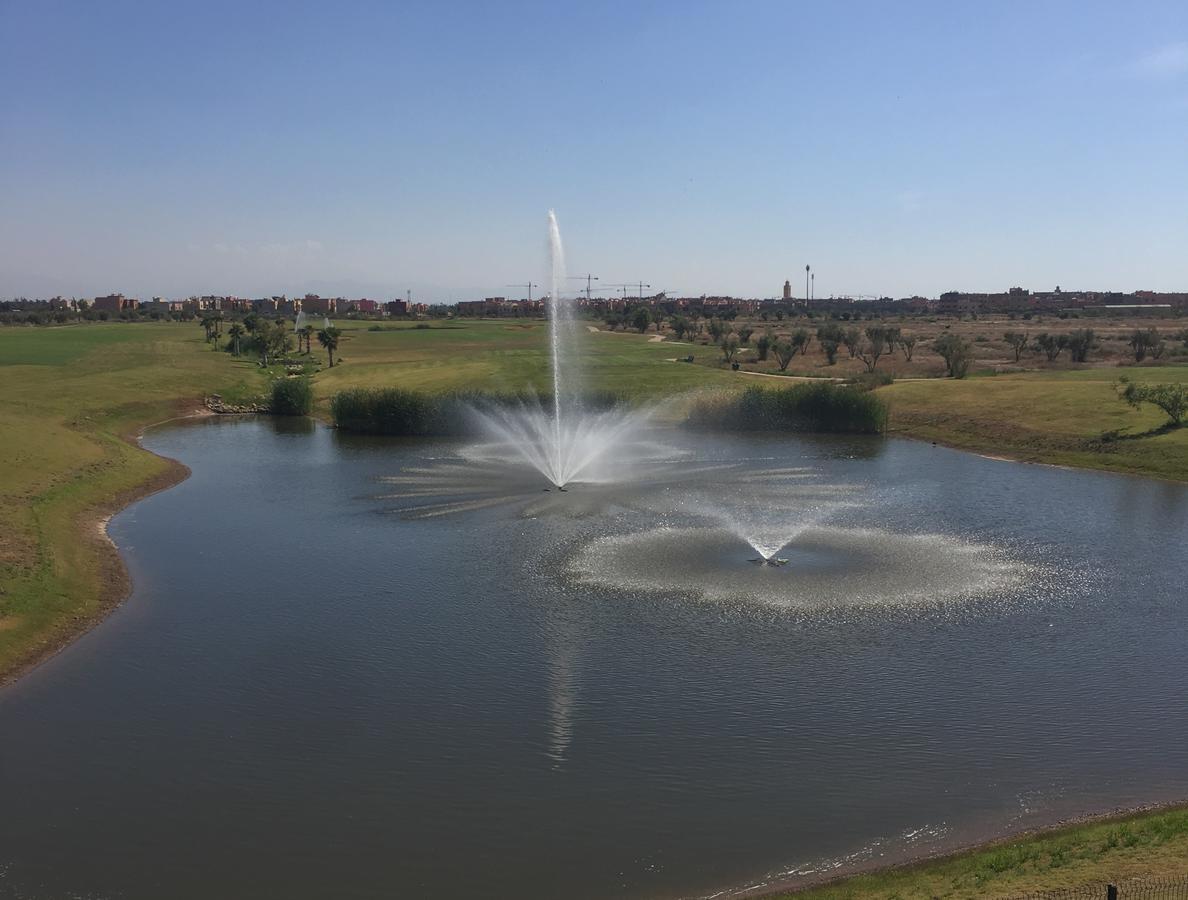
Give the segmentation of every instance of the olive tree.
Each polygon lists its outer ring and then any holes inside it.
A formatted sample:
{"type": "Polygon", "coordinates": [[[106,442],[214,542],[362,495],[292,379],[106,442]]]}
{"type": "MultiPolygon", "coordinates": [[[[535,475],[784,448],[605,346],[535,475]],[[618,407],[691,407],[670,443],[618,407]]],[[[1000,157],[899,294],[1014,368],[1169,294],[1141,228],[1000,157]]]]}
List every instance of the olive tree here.
{"type": "Polygon", "coordinates": [[[1066,335],[1051,335],[1045,332],[1036,336],[1035,341],[1035,346],[1044,353],[1047,361],[1052,362],[1056,360],[1061,352],[1068,346],[1068,339],[1066,335]]]}
{"type": "Polygon", "coordinates": [[[912,358],[917,339],[914,335],[906,334],[900,336],[897,343],[904,355],[905,361],[910,362],[912,358]]]}
{"type": "Polygon", "coordinates": [[[1029,340],[1029,334],[1026,332],[1017,332],[1012,331],[1004,333],[1004,340],[1010,346],[1014,353],[1015,362],[1019,362],[1024,351],[1028,348],[1029,340]]]}
{"type": "Polygon", "coordinates": [[[1170,426],[1181,427],[1188,416],[1188,388],[1185,384],[1169,383],[1156,384],[1136,383],[1123,375],[1116,386],[1120,398],[1136,409],[1144,403],[1153,404],[1168,415],[1170,426]]]}
{"type": "Polygon", "coordinates": [[[1067,345],[1072,361],[1081,363],[1086,362],[1088,354],[1095,345],[1095,335],[1093,329],[1079,329],[1069,333],[1067,337],[1067,345]]]}
{"type": "Polygon", "coordinates": [[[968,341],[955,334],[945,334],[933,341],[933,349],[944,359],[948,376],[959,379],[964,378],[973,359],[973,347],[968,341]]]}

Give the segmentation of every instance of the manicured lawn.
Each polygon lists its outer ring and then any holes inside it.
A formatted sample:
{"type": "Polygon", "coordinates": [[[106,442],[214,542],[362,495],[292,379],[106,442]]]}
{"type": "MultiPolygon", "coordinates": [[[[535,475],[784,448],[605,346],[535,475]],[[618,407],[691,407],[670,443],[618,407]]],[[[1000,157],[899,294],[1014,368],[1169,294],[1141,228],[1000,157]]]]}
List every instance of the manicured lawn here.
{"type": "Polygon", "coordinates": [[[934,861],[858,876],[823,887],[777,896],[808,900],[894,900],[898,898],[944,898],[948,900],[973,900],[1016,897],[1034,892],[1087,885],[1103,885],[1135,878],[1175,878],[1188,876],[1188,810],[1180,809],[1136,815],[1065,828],[934,861]]]}
{"type": "Polygon", "coordinates": [[[1153,434],[1167,419],[1160,411],[1148,406],[1136,412],[1118,399],[1113,384],[1122,373],[1135,380],[1159,382],[1188,382],[1188,367],[1161,366],[1036,372],[969,378],[958,381],[945,379],[898,382],[881,390],[892,405],[891,432],[938,441],[960,447],[1027,460],[1088,467],[1188,480],[1188,428],[1153,434]]]}
{"type": "MultiPolygon", "coordinates": [[[[551,391],[546,324],[541,321],[498,321],[464,320],[456,324],[433,323],[430,329],[388,326],[384,331],[368,331],[362,323],[347,323],[340,349],[345,364],[321,371],[316,380],[317,395],[323,407],[334,393],[346,387],[396,386],[431,391],[470,388],[512,392],[530,386],[541,392],[551,391]]],[[[590,334],[582,323],[576,323],[581,351],[570,367],[571,374],[581,377],[581,385],[592,390],[612,390],[635,396],[648,397],[702,387],[736,385],[740,381],[734,373],[669,361],[692,352],[691,347],[669,343],[652,343],[638,334],[590,334]]]]}

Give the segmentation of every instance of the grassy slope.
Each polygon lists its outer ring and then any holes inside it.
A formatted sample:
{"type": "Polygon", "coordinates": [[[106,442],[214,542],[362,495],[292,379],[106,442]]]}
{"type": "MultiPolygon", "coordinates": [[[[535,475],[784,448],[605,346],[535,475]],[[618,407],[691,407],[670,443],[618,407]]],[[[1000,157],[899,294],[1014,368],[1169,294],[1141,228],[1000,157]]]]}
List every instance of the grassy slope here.
{"type": "Polygon", "coordinates": [[[936,860],[850,878],[820,888],[780,895],[805,900],[891,900],[895,898],[950,898],[954,900],[974,900],[978,898],[1008,898],[1039,891],[1113,882],[1142,877],[1170,878],[1188,876],[1188,810],[1181,808],[1155,813],[1145,813],[1067,827],[936,860]]]}
{"type": "Polygon", "coordinates": [[[249,364],[232,363],[226,355],[206,351],[199,328],[192,325],[114,323],[71,327],[0,329],[0,474],[0,676],[11,673],[80,630],[122,596],[123,571],[96,526],[101,516],[149,485],[168,483],[178,477],[180,468],[123,440],[144,425],[174,415],[186,401],[199,401],[205,389],[234,393],[260,389],[260,382],[249,364]]]}
{"type": "Polygon", "coordinates": [[[892,432],[1027,460],[1097,468],[1188,480],[1188,429],[1102,442],[1103,433],[1114,431],[1133,436],[1158,428],[1166,417],[1151,406],[1136,412],[1118,400],[1112,384],[1121,373],[1142,381],[1188,382],[1188,367],[1163,367],[1050,371],[949,380],[902,381],[881,390],[892,403],[892,432]]]}

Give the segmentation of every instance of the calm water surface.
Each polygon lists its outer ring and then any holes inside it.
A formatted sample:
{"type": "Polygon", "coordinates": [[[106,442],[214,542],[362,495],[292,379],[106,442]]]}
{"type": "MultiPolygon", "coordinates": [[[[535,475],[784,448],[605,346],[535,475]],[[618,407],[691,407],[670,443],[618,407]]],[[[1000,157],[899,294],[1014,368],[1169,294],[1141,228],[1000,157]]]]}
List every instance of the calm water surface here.
{"type": "MultiPolygon", "coordinates": [[[[136,582],[132,599],[67,651],[0,693],[0,895],[25,898],[679,897],[926,852],[1091,810],[1188,796],[1188,489],[1173,484],[993,461],[913,442],[680,437],[698,460],[732,461],[735,472],[808,466],[831,483],[863,486],[833,524],[891,535],[937,534],[991,548],[1027,568],[1027,586],[952,598],[931,553],[920,558],[933,597],[899,602],[889,587],[877,602],[789,608],[697,590],[692,565],[658,557],[645,587],[573,577],[570,566],[596,539],[689,524],[673,511],[648,513],[644,486],[583,506],[580,489],[540,501],[483,504],[434,518],[409,518],[381,478],[451,459],[456,445],[345,439],[322,427],[244,418],[155,430],[145,444],[192,467],[192,478],[123,512],[110,526],[136,582]]],[[[714,554],[696,560],[749,584],[748,548],[715,537],[714,554]]],[[[712,473],[696,475],[698,490],[731,494],[731,485],[712,473]]],[[[772,507],[790,516],[796,503],[773,488],[772,507]]],[[[623,545],[647,561],[649,542],[623,545]]],[[[684,495],[679,478],[656,495],[684,495]]]]}

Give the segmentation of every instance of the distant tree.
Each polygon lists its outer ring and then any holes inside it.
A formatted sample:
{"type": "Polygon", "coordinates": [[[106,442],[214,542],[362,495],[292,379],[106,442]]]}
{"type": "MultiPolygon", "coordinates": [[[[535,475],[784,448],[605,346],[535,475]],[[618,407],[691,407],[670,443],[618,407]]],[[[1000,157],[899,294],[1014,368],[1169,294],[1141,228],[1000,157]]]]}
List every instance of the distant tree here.
{"type": "Polygon", "coordinates": [[[1133,331],[1128,343],[1132,350],[1136,362],[1141,362],[1161,343],[1158,330],[1154,328],[1148,329],[1137,329],[1133,331]]]}
{"type": "Polygon", "coordinates": [[[1009,331],[1004,334],[1004,340],[1010,346],[1014,353],[1015,362],[1019,362],[1021,358],[1022,353],[1027,349],[1029,341],[1029,336],[1027,332],[1021,332],[1009,331]]]}
{"type": "Polygon", "coordinates": [[[246,330],[249,334],[254,333],[259,322],[262,321],[258,313],[254,312],[251,312],[244,317],[243,324],[246,330]]]}
{"type": "Polygon", "coordinates": [[[689,328],[689,322],[682,316],[673,316],[671,321],[671,325],[674,335],[678,341],[683,341],[685,335],[689,328]]]}
{"type": "Polygon", "coordinates": [[[311,325],[306,325],[296,331],[298,338],[298,350],[300,350],[303,341],[305,349],[304,351],[307,355],[311,353],[311,339],[316,329],[311,325]]]}
{"type": "Polygon", "coordinates": [[[245,332],[245,327],[240,323],[236,322],[229,325],[228,334],[231,341],[232,351],[233,355],[237,357],[241,356],[241,340],[245,332]]]}
{"type": "Polygon", "coordinates": [[[723,353],[725,362],[730,363],[734,362],[736,356],[739,350],[740,342],[738,336],[733,334],[724,334],[721,338],[718,344],[723,353]]]}
{"type": "Polygon", "coordinates": [[[1092,329],[1079,329],[1068,333],[1067,342],[1071,360],[1078,363],[1086,362],[1089,352],[1095,345],[1095,336],[1092,329]]]}
{"type": "Polygon", "coordinates": [[[898,341],[898,345],[905,357],[905,361],[910,362],[918,339],[913,335],[907,334],[900,337],[898,341]]]}
{"type": "Polygon", "coordinates": [[[944,359],[948,376],[959,379],[964,378],[973,359],[973,347],[968,341],[955,334],[944,334],[933,341],[933,349],[944,359]]]}
{"type": "Polygon", "coordinates": [[[274,322],[270,335],[270,353],[276,357],[282,357],[292,349],[292,341],[286,329],[286,324],[283,319],[279,319],[274,322]]]}
{"type": "Polygon", "coordinates": [[[843,341],[845,334],[840,326],[833,322],[829,322],[818,327],[816,331],[816,338],[826,356],[828,365],[835,365],[837,352],[843,341]]]}
{"type": "Polygon", "coordinates": [[[774,342],[774,338],[770,328],[767,328],[756,340],[755,344],[758,361],[766,361],[770,351],[774,342]]]}
{"type": "Polygon", "coordinates": [[[631,324],[642,334],[646,332],[652,321],[652,317],[650,312],[647,307],[641,305],[636,307],[630,316],[631,324]]]}
{"type": "Polygon", "coordinates": [[[748,325],[743,325],[738,330],[738,335],[741,345],[748,345],[754,332],[754,328],[748,325]]]}
{"type": "Polygon", "coordinates": [[[851,360],[857,356],[862,337],[860,329],[856,327],[850,327],[845,329],[842,333],[841,341],[848,350],[851,360]]]}
{"type": "Polygon", "coordinates": [[[259,319],[255,324],[252,336],[255,348],[259,355],[261,365],[267,368],[275,339],[274,331],[276,326],[268,319],[259,319]]]}
{"type": "Polygon", "coordinates": [[[813,336],[811,332],[804,328],[799,328],[792,332],[790,339],[794,352],[799,352],[802,356],[807,354],[813,340],[813,336]]]}
{"type": "Polygon", "coordinates": [[[709,320],[708,326],[708,331],[715,344],[719,343],[724,335],[732,331],[732,326],[727,323],[720,318],[716,317],[709,320]]]}
{"type": "Polygon", "coordinates": [[[1170,426],[1181,427],[1188,416],[1188,386],[1181,383],[1147,384],[1133,382],[1124,375],[1116,385],[1120,398],[1136,409],[1144,403],[1149,403],[1156,406],[1168,415],[1170,426]]]}
{"type": "Polygon", "coordinates": [[[878,360],[888,351],[888,345],[885,328],[881,326],[870,326],[865,329],[865,339],[859,341],[855,352],[865,365],[867,372],[873,373],[877,366],[878,360]]]}
{"type": "Polygon", "coordinates": [[[893,354],[901,337],[901,329],[897,326],[889,326],[883,325],[881,329],[886,345],[886,354],[893,354]]]}
{"type": "Polygon", "coordinates": [[[338,348],[341,337],[341,331],[337,327],[331,326],[318,331],[317,336],[320,345],[327,350],[330,368],[334,367],[334,353],[338,348]]]}
{"type": "Polygon", "coordinates": [[[1042,351],[1049,362],[1055,361],[1059,355],[1068,345],[1068,339],[1066,335],[1050,335],[1046,331],[1036,336],[1035,341],[1036,347],[1042,351]]]}
{"type": "Polygon", "coordinates": [[[840,346],[839,342],[831,338],[820,339],[819,337],[818,342],[826,356],[828,366],[836,364],[836,357],[840,346]]]}
{"type": "Polygon", "coordinates": [[[797,352],[793,344],[787,340],[776,340],[772,346],[772,351],[775,355],[778,366],[781,372],[785,371],[797,352]]]}

